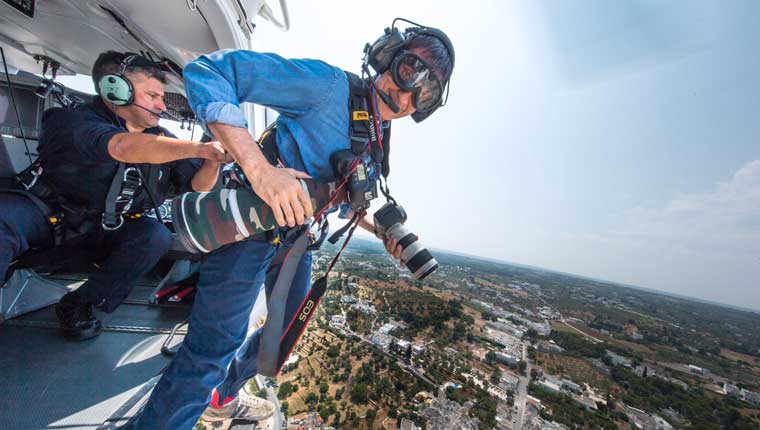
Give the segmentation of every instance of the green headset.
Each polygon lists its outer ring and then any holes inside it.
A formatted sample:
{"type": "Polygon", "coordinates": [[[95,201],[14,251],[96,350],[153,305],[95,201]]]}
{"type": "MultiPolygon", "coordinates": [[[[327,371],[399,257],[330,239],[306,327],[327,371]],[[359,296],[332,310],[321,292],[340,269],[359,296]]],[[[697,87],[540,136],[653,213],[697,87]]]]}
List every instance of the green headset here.
{"type": "Polygon", "coordinates": [[[126,77],[125,73],[128,67],[136,65],[132,63],[140,62],[140,65],[149,63],[152,64],[148,59],[137,54],[127,54],[120,63],[117,74],[105,74],[98,82],[98,86],[99,94],[112,104],[119,106],[126,106],[134,103],[134,87],[130,80],[126,77]]]}

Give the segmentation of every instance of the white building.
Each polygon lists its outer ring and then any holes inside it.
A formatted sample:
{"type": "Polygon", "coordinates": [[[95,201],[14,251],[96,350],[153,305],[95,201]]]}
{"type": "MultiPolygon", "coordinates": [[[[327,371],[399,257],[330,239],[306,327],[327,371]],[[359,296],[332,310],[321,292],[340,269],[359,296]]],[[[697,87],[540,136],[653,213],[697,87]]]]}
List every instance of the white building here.
{"type": "Polygon", "coordinates": [[[744,389],[728,383],[724,383],[724,390],[728,396],[732,396],[753,404],[756,405],[760,404],[760,393],[744,389]]]}
{"type": "Polygon", "coordinates": [[[392,340],[392,338],[388,335],[377,333],[372,336],[371,341],[376,345],[384,349],[388,349],[390,347],[392,340]]]}
{"type": "Polygon", "coordinates": [[[399,430],[420,430],[421,428],[416,426],[414,422],[405,418],[402,418],[399,430]]]}
{"type": "Polygon", "coordinates": [[[703,375],[707,372],[706,371],[705,369],[695,365],[690,364],[689,363],[688,368],[690,372],[696,374],[703,375]]]}
{"type": "Polygon", "coordinates": [[[415,355],[420,355],[425,353],[426,349],[425,345],[419,344],[413,344],[412,347],[412,354],[415,355]]]}
{"type": "Polygon", "coordinates": [[[330,317],[330,325],[334,327],[345,327],[346,325],[346,319],[347,318],[342,315],[334,315],[330,317]]]}
{"type": "Polygon", "coordinates": [[[298,354],[294,353],[292,353],[283,365],[283,367],[291,364],[295,364],[299,361],[300,357],[298,354]]]}
{"type": "Polygon", "coordinates": [[[397,339],[395,343],[398,350],[402,352],[406,351],[411,347],[411,343],[409,341],[401,339],[397,339]]]}
{"type": "Polygon", "coordinates": [[[506,364],[511,365],[517,365],[521,358],[517,356],[501,351],[499,351],[495,353],[496,357],[497,360],[506,364]]]}
{"type": "Polygon", "coordinates": [[[512,391],[516,390],[519,383],[519,377],[509,372],[502,372],[502,374],[499,385],[502,388],[506,390],[512,390],[512,391]]]}
{"type": "Polygon", "coordinates": [[[504,347],[515,347],[520,344],[520,337],[486,327],[486,337],[490,340],[504,347]]]}
{"type": "Polygon", "coordinates": [[[487,390],[488,393],[497,398],[503,401],[507,401],[508,399],[508,395],[507,391],[502,388],[498,386],[491,385],[487,390]]]}
{"type": "Polygon", "coordinates": [[[577,394],[581,394],[583,391],[580,385],[577,384],[569,380],[563,379],[561,382],[561,388],[564,390],[572,392],[577,394]]]}
{"type": "Polygon", "coordinates": [[[356,310],[360,312],[368,315],[377,313],[375,307],[368,302],[364,300],[359,300],[359,302],[352,305],[351,306],[351,310],[356,310]]]}
{"type": "Polygon", "coordinates": [[[631,360],[607,350],[606,353],[610,360],[613,365],[620,365],[628,367],[632,366],[631,365],[631,360]]]}
{"type": "Polygon", "coordinates": [[[390,323],[386,323],[378,329],[378,332],[384,334],[389,334],[389,333],[397,328],[395,324],[390,323]]]}
{"type": "Polygon", "coordinates": [[[547,322],[531,322],[528,324],[530,328],[534,329],[540,336],[548,336],[550,335],[552,330],[551,325],[547,322]]]}

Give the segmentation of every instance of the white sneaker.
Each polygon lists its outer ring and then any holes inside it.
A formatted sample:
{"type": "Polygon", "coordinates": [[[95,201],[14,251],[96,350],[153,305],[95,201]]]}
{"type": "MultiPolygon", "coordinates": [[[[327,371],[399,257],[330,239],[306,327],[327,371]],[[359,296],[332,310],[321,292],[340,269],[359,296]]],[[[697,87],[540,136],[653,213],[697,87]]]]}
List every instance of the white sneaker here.
{"type": "Polygon", "coordinates": [[[201,417],[202,420],[209,422],[217,422],[229,420],[260,421],[264,420],[272,416],[275,408],[273,403],[268,400],[262,399],[249,393],[247,389],[243,388],[238,394],[237,398],[223,407],[219,408],[209,405],[201,417]]]}

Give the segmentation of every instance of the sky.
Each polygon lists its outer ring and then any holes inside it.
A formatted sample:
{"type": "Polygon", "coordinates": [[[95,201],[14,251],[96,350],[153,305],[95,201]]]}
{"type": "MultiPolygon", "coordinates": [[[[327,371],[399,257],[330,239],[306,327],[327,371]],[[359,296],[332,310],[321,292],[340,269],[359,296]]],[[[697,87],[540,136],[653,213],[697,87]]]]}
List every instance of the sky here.
{"type": "Polygon", "coordinates": [[[290,0],[291,30],[284,33],[259,18],[253,39],[254,49],[294,58],[315,58],[358,73],[364,44],[375,40],[397,15],[446,31],[456,48],[456,62],[448,104],[420,125],[407,118],[394,122],[390,189],[409,214],[408,225],[427,246],[665,291],[760,310],[760,107],[759,2],[750,1],[642,1],[479,1],[475,7],[452,1],[382,1],[368,14],[367,6],[345,1],[313,2],[290,0]]]}

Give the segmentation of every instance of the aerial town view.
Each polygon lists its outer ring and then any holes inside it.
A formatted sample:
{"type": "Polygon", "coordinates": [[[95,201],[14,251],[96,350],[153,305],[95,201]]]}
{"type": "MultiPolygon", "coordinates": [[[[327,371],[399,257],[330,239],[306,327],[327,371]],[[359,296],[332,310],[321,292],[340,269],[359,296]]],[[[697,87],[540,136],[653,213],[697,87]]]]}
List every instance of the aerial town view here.
{"type": "MultiPolygon", "coordinates": [[[[327,293],[314,320],[278,378],[265,383],[274,389],[288,429],[537,429],[757,429],[760,424],[760,336],[755,329],[760,322],[760,314],[542,270],[437,252],[441,266],[437,274],[421,282],[410,279],[376,243],[356,240],[340,266],[331,276],[327,293]]],[[[330,254],[330,248],[315,258],[317,267],[324,269],[330,254]]]]}
{"type": "Polygon", "coordinates": [[[372,2],[279,0],[0,0],[0,430],[760,430],[760,0],[627,0],[524,1],[382,0],[372,2]]]}

